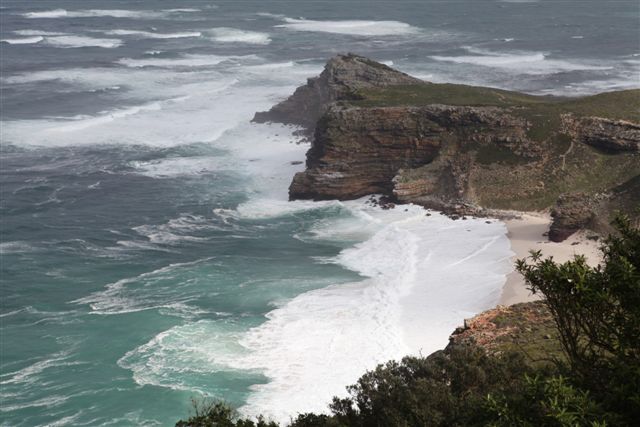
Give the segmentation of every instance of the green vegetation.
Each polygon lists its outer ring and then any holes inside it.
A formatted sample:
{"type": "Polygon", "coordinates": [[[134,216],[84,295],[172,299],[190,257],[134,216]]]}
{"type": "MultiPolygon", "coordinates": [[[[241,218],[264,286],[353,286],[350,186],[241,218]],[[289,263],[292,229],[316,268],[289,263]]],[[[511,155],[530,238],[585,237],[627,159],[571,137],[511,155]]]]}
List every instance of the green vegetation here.
{"type": "Polygon", "coordinates": [[[523,260],[518,261],[517,268],[524,276],[532,291],[542,293],[557,325],[561,342],[568,361],[567,368],[575,384],[589,391],[601,402],[629,424],[640,419],[640,230],[633,227],[626,217],[618,217],[614,223],[619,235],[609,237],[603,246],[604,262],[603,267],[593,268],[588,266],[584,257],[578,256],[572,261],[559,265],[551,259],[542,259],[539,252],[532,254],[533,265],[523,260]]]}
{"type": "MultiPolygon", "coordinates": [[[[512,350],[489,351],[475,346],[455,345],[424,358],[408,357],[399,362],[391,361],[362,376],[356,384],[347,388],[350,397],[334,399],[330,406],[331,415],[303,414],[291,422],[292,427],[402,427],[425,426],[563,426],[634,426],[640,418],[640,230],[624,217],[619,217],[614,224],[618,234],[607,239],[602,248],[604,256],[603,265],[593,268],[587,265],[584,257],[579,256],[562,265],[533,253],[530,259],[519,260],[517,266],[534,292],[544,294],[544,302],[552,316],[564,355],[553,364],[537,365],[530,363],[522,351],[512,350]]],[[[220,403],[212,403],[204,407],[196,405],[195,416],[178,423],[178,427],[220,426],[225,427],[276,427],[275,423],[235,418],[232,410],[220,403]]],[[[494,318],[503,327],[524,320],[509,314],[494,318]]]]}
{"type": "Polygon", "coordinates": [[[519,114],[529,118],[534,122],[541,122],[538,126],[545,127],[544,121],[558,116],[562,113],[571,113],[581,116],[594,116],[640,122],[640,112],[637,107],[640,103],[640,89],[612,92],[578,98],[547,96],[538,96],[498,89],[457,84],[444,84],[426,83],[414,85],[389,86],[384,88],[363,89],[358,92],[359,100],[348,101],[355,106],[370,107],[403,106],[421,106],[435,104],[462,106],[492,106],[506,108],[517,108],[522,110],[519,114]]]}
{"type": "Polygon", "coordinates": [[[491,342],[490,353],[506,353],[513,352],[525,354],[525,361],[533,367],[548,367],[556,363],[566,361],[559,338],[558,331],[553,318],[543,301],[536,301],[527,303],[522,303],[511,306],[506,309],[502,309],[500,313],[490,319],[495,326],[497,332],[504,331],[504,333],[496,333],[491,342]]]}

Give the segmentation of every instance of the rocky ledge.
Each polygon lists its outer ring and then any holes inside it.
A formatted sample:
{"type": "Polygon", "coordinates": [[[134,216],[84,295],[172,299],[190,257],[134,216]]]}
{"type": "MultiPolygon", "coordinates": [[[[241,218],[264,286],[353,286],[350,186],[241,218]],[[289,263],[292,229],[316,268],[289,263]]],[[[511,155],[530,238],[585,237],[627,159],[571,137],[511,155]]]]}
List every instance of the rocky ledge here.
{"type": "Polygon", "coordinates": [[[505,306],[501,306],[485,311],[470,319],[466,319],[463,326],[456,329],[450,337],[447,349],[457,346],[474,345],[481,347],[491,354],[498,354],[508,351],[517,351],[522,352],[530,363],[542,365],[564,358],[557,328],[551,314],[542,300],[505,306]]]}
{"type": "Polygon", "coordinates": [[[266,112],[256,114],[255,121],[276,121],[304,126],[313,136],[305,170],[294,177],[289,193],[291,199],[351,199],[374,193],[383,194],[395,202],[412,203],[460,214],[484,214],[488,209],[539,210],[551,208],[560,200],[554,212],[557,228],[551,234],[559,241],[580,228],[587,227],[602,231],[607,227],[614,206],[637,216],[636,206],[640,197],[635,191],[640,173],[640,90],[614,92],[581,98],[542,97],[489,88],[424,82],[371,60],[355,55],[340,55],[330,60],[320,76],[310,80],[290,97],[266,112]]]}

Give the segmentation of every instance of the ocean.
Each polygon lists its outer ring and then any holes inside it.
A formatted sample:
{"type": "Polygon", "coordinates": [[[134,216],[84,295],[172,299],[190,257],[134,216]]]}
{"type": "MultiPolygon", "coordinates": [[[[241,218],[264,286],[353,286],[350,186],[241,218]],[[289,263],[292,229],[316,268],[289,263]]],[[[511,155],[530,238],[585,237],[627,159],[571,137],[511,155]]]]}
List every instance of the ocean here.
{"type": "Polygon", "coordinates": [[[453,220],[413,205],[384,210],[362,201],[287,202],[287,189],[294,173],[302,170],[307,145],[290,126],[251,123],[254,112],[268,109],[321,70],[328,57],[354,51],[426,80],[492,86],[541,94],[580,95],[640,86],[639,7],[636,1],[459,0],[455,1],[96,1],[2,1],[0,16],[1,122],[0,179],[1,243],[1,321],[0,420],[2,426],[169,426],[188,415],[192,398],[223,398],[249,416],[261,413],[283,422],[301,412],[326,410],[332,395],[345,396],[345,387],[379,363],[409,354],[428,354],[445,346],[450,333],[463,319],[498,303],[512,254],[503,223],[483,219],[453,220]]]}

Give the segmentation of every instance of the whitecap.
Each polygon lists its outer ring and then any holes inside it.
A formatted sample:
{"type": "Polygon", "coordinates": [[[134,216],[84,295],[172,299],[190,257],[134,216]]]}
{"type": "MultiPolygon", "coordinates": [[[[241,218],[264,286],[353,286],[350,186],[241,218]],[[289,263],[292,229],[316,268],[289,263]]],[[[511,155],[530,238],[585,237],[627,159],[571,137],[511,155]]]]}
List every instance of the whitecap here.
{"type": "Polygon", "coordinates": [[[43,398],[19,404],[8,405],[4,403],[0,407],[0,412],[8,412],[15,411],[28,408],[33,408],[42,407],[51,408],[60,405],[68,400],[70,396],[52,395],[43,398]]]}
{"type": "Polygon", "coordinates": [[[137,174],[143,175],[155,178],[173,178],[178,176],[197,175],[228,170],[234,170],[234,160],[227,157],[197,156],[195,157],[181,157],[169,158],[146,161],[136,161],[129,164],[135,168],[137,174]]]}
{"type": "Polygon", "coordinates": [[[272,18],[280,20],[281,20],[287,17],[286,16],[282,14],[277,14],[266,12],[260,12],[255,14],[258,16],[272,18]]]}
{"type": "Polygon", "coordinates": [[[175,13],[194,13],[201,12],[201,9],[193,8],[175,8],[171,9],[163,9],[164,12],[175,13]]]}
{"type": "Polygon", "coordinates": [[[36,12],[28,12],[21,15],[27,18],[61,18],[67,16],[67,11],[64,9],[57,9],[53,10],[44,11],[36,12]]]}
{"type": "Polygon", "coordinates": [[[446,56],[434,55],[429,58],[437,61],[448,62],[494,68],[517,72],[523,74],[540,75],[551,74],[561,72],[581,70],[591,70],[596,71],[613,69],[609,66],[600,64],[592,64],[578,60],[573,61],[556,59],[549,58],[549,54],[542,52],[528,52],[524,51],[498,52],[482,49],[467,47],[466,49],[472,55],[446,56]]]}
{"type": "Polygon", "coordinates": [[[33,246],[29,243],[24,241],[6,241],[0,243],[0,255],[4,255],[21,253],[25,253],[32,252],[38,250],[37,248],[33,246]]]}
{"type": "Polygon", "coordinates": [[[25,36],[48,36],[67,35],[67,33],[58,32],[54,32],[38,30],[25,29],[23,30],[17,30],[12,32],[15,34],[25,36]]]}
{"type": "Polygon", "coordinates": [[[271,198],[256,198],[243,203],[238,206],[235,212],[238,217],[249,219],[267,219],[296,214],[312,210],[317,210],[334,207],[339,208],[343,206],[341,202],[336,200],[324,201],[310,201],[300,200],[290,201],[271,198]]]}
{"type": "Polygon", "coordinates": [[[30,37],[18,38],[8,39],[4,39],[0,40],[2,42],[3,42],[14,45],[21,44],[32,44],[41,42],[41,41],[45,39],[41,36],[34,36],[30,37]]]}
{"type": "Polygon", "coordinates": [[[47,36],[45,39],[45,43],[55,47],[68,48],[98,47],[103,48],[115,48],[120,46],[124,43],[119,39],[112,39],[96,38],[81,36],[68,35],[66,36],[47,36]]]}
{"type": "Polygon", "coordinates": [[[263,45],[268,45],[271,41],[269,34],[260,32],[250,31],[231,28],[219,27],[221,28],[215,28],[209,31],[212,35],[212,40],[223,43],[241,43],[263,45]]]}
{"type": "Polygon", "coordinates": [[[1,379],[0,383],[1,385],[34,383],[37,379],[38,375],[49,368],[64,366],[71,366],[81,364],[81,362],[68,361],[72,354],[72,350],[66,350],[48,355],[48,357],[40,360],[17,371],[0,374],[1,379]]]}
{"type": "MultiPolygon", "coordinates": [[[[199,393],[204,395],[208,395],[207,378],[217,372],[232,371],[227,365],[233,357],[246,351],[238,342],[243,330],[229,321],[221,325],[209,320],[201,320],[182,326],[176,326],[157,335],[147,343],[128,352],[117,362],[120,368],[132,370],[134,381],[140,385],[154,385],[173,389],[199,393]],[[182,379],[186,377],[202,378],[200,384],[182,379]],[[213,354],[220,360],[214,360],[213,354]]],[[[243,372],[233,372],[237,380],[243,376],[243,372]]]]}
{"type": "Polygon", "coordinates": [[[96,9],[74,10],[57,9],[45,11],[29,12],[22,14],[22,17],[34,19],[39,18],[81,18],[104,17],[124,18],[145,19],[151,19],[164,18],[171,15],[170,11],[135,10],[107,9],[96,9]]]}
{"type": "Polygon", "coordinates": [[[327,21],[302,19],[284,18],[285,24],[275,26],[279,28],[284,28],[297,31],[319,32],[363,36],[392,36],[418,34],[421,30],[406,23],[395,21],[377,21],[355,20],[345,20],[327,21]]]}
{"type": "Polygon", "coordinates": [[[166,33],[161,33],[145,31],[135,30],[116,29],[103,32],[108,35],[127,36],[137,36],[142,38],[161,39],[187,38],[191,38],[200,37],[203,33],[195,31],[188,32],[166,33]]]}
{"type": "Polygon", "coordinates": [[[208,280],[208,278],[199,276],[194,267],[205,264],[214,258],[203,258],[191,262],[175,263],[135,276],[122,279],[106,285],[104,290],[99,291],[69,302],[73,304],[90,305],[93,314],[106,315],[111,315],[143,311],[155,309],[165,309],[168,314],[174,313],[183,318],[189,302],[197,300],[201,295],[192,285],[193,281],[202,280],[208,280]],[[148,292],[150,285],[154,290],[153,294],[148,292]],[[183,279],[179,279],[178,275],[184,275],[183,279]]]}
{"type": "Polygon", "coordinates": [[[125,58],[118,60],[119,64],[129,67],[204,67],[217,65],[223,62],[240,57],[234,56],[208,55],[200,54],[187,54],[177,58],[145,58],[141,59],[125,58]]]}

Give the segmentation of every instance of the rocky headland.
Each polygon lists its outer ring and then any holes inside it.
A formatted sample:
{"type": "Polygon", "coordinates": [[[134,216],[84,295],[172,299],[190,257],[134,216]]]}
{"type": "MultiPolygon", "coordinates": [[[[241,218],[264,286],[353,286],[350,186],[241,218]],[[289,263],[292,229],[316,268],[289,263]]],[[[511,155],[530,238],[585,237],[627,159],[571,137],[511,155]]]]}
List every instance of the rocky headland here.
{"type": "Polygon", "coordinates": [[[549,239],[559,242],[583,227],[606,233],[612,216],[618,209],[637,218],[640,199],[640,90],[619,91],[579,98],[537,96],[490,88],[425,82],[366,58],[351,54],[332,57],[319,77],[310,79],[291,96],[268,111],[256,114],[254,121],[271,121],[303,126],[311,140],[305,170],[295,176],[289,190],[290,199],[354,199],[370,194],[383,194],[393,202],[413,203],[461,215],[496,215],[497,210],[535,211],[551,209],[553,218],[549,239]]]}

